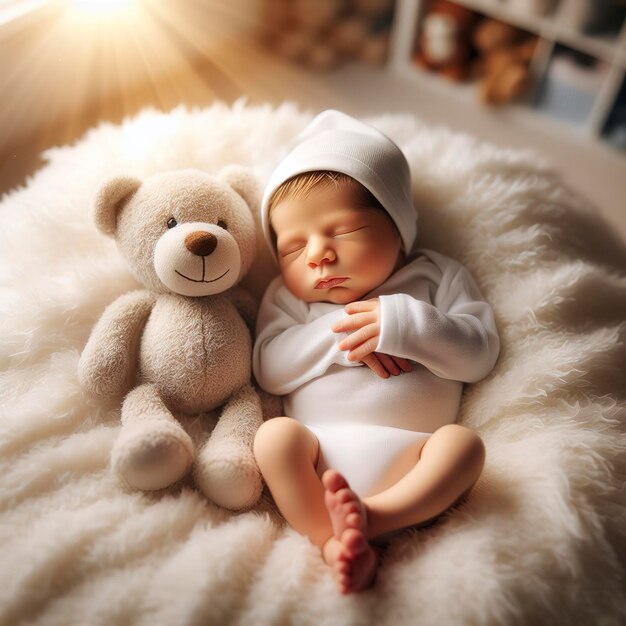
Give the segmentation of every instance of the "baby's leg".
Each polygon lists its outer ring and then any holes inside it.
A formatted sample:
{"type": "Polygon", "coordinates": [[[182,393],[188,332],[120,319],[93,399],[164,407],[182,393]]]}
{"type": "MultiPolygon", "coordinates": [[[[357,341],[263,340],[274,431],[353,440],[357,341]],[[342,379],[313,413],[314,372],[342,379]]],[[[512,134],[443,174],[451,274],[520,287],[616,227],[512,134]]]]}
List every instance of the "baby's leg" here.
{"type": "Polygon", "coordinates": [[[297,420],[286,417],[276,417],[263,423],[257,432],[254,443],[254,453],[261,471],[278,507],[290,525],[302,534],[308,536],[312,543],[321,547],[333,533],[328,514],[324,504],[324,490],[315,469],[319,452],[319,444],[315,435],[297,420]]]}
{"type": "Polygon", "coordinates": [[[347,592],[367,585],[373,578],[377,564],[369,544],[363,545],[352,541],[348,547],[334,536],[330,517],[324,501],[324,488],[315,470],[319,453],[319,442],[313,433],[295,419],[284,417],[277,417],[264,422],[257,432],[254,443],[254,453],[262,474],[279,509],[289,524],[298,532],[309,537],[312,543],[319,547],[326,562],[330,565],[342,591],[347,592]]]}
{"type": "Polygon", "coordinates": [[[440,515],[467,495],[481,474],[485,459],[485,447],[479,436],[470,429],[458,424],[448,424],[435,431],[422,447],[418,461],[414,467],[396,483],[384,491],[363,499],[367,518],[366,536],[370,540],[392,531],[415,525],[422,525],[440,515]]]}

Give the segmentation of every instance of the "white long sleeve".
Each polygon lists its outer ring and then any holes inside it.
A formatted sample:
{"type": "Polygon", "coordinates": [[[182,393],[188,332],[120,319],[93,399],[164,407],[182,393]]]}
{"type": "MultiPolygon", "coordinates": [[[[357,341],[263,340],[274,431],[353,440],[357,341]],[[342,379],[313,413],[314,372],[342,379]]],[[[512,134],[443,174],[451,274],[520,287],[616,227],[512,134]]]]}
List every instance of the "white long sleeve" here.
{"type": "Polygon", "coordinates": [[[286,287],[281,277],[277,277],[269,285],[263,297],[257,321],[257,333],[253,353],[253,371],[258,384],[265,390],[276,395],[285,395],[307,382],[324,374],[333,363],[353,368],[362,364],[347,360],[347,352],[340,350],[337,345],[347,334],[331,331],[331,326],[345,315],[343,306],[326,303],[308,304],[295,298],[286,287]]]}
{"type": "MultiPolygon", "coordinates": [[[[443,272],[432,304],[416,298],[408,292],[380,296],[381,314],[381,332],[376,351],[413,360],[422,364],[439,377],[469,383],[480,381],[492,370],[500,351],[500,343],[491,307],[483,298],[477,285],[469,272],[462,264],[444,257],[438,257],[439,265],[443,272]]],[[[432,250],[428,252],[433,259],[432,250]]]]}

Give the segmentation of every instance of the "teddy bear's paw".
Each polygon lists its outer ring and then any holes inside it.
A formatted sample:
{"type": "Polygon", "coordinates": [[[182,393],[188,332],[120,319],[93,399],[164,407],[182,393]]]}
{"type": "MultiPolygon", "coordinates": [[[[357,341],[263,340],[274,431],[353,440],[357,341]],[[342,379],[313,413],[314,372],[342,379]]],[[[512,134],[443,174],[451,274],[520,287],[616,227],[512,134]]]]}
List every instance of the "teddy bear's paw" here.
{"type": "Polygon", "coordinates": [[[165,488],[175,483],[188,473],[193,461],[193,444],[185,432],[169,432],[169,429],[159,432],[158,428],[162,425],[157,422],[152,430],[147,423],[141,424],[142,428],[128,433],[123,430],[113,449],[112,466],[115,473],[126,483],[134,488],[142,490],[156,490],[165,488]]]}
{"type": "Polygon", "coordinates": [[[228,454],[224,454],[225,450],[221,447],[220,454],[202,455],[198,460],[194,474],[197,485],[210,500],[218,505],[231,510],[240,510],[249,508],[255,504],[261,496],[263,484],[260,472],[253,458],[249,461],[243,457],[245,451],[234,447],[228,454]]]}

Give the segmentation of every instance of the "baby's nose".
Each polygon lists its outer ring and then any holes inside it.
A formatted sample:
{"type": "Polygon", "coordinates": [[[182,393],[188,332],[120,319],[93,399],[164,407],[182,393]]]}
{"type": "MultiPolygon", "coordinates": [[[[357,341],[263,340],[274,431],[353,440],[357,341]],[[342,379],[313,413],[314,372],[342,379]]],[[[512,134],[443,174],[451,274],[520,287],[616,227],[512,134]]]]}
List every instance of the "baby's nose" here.
{"type": "Polygon", "coordinates": [[[310,268],[314,268],[326,262],[333,262],[336,258],[335,252],[331,243],[326,237],[316,234],[309,237],[307,244],[306,252],[307,258],[307,263],[310,268]]]}
{"type": "Polygon", "coordinates": [[[336,259],[336,255],[334,253],[331,249],[327,249],[317,253],[310,253],[308,259],[308,266],[313,269],[318,266],[323,264],[332,262],[336,259]]]}
{"type": "Polygon", "coordinates": [[[331,260],[326,257],[325,257],[316,262],[309,262],[308,265],[311,269],[313,269],[320,265],[330,262],[330,261],[331,260]]]}

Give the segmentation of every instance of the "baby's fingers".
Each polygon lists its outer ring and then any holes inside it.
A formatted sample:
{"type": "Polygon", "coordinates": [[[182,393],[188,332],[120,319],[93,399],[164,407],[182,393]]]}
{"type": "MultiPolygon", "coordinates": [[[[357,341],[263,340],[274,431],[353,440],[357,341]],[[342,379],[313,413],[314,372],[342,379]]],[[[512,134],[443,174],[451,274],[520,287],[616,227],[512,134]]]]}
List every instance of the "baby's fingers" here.
{"type": "Polygon", "coordinates": [[[378,306],[378,298],[374,298],[366,301],[356,301],[348,304],[343,308],[347,313],[352,314],[367,311],[371,311],[375,310],[378,306]]]}
{"type": "Polygon", "coordinates": [[[387,371],[391,374],[395,376],[400,374],[401,372],[399,365],[396,362],[394,358],[386,354],[380,353],[374,353],[374,354],[382,364],[387,371]]]}
{"type": "Polygon", "coordinates": [[[343,332],[345,331],[356,330],[375,321],[375,318],[371,315],[373,314],[365,312],[367,313],[361,313],[349,315],[336,322],[331,328],[335,332],[343,332]]]}
{"type": "MultiPolygon", "coordinates": [[[[363,361],[364,357],[374,352],[378,342],[378,336],[369,339],[357,346],[356,348],[349,350],[347,357],[348,361],[363,361]]],[[[339,347],[343,350],[340,343],[339,347]]],[[[353,336],[351,334],[348,339],[353,336]]]]}
{"type": "Polygon", "coordinates": [[[390,356],[390,357],[404,372],[408,372],[412,371],[412,366],[410,362],[410,361],[401,357],[394,356],[390,356]]]}
{"type": "Polygon", "coordinates": [[[371,353],[366,356],[362,358],[362,362],[367,366],[379,376],[383,378],[388,378],[390,374],[384,367],[377,357],[375,353],[371,353]]]}
{"type": "Polygon", "coordinates": [[[368,341],[368,346],[372,346],[365,352],[368,353],[373,351],[377,344],[380,330],[378,324],[369,324],[351,333],[338,344],[339,350],[352,350],[368,341]]]}

